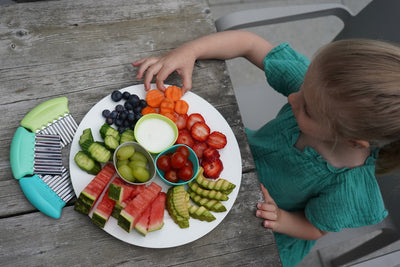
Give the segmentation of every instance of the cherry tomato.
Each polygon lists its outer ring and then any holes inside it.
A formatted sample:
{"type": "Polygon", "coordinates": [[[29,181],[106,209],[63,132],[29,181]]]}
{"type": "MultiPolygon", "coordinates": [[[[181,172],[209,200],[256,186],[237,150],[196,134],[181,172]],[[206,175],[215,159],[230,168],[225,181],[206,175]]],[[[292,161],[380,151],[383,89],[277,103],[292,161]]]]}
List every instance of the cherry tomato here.
{"type": "Polygon", "coordinates": [[[185,166],[181,168],[178,171],[178,175],[179,179],[184,180],[182,181],[187,181],[191,179],[193,176],[193,170],[192,168],[188,166],[185,166]]]}
{"type": "Polygon", "coordinates": [[[171,165],[173,168],[178,169],[182,168],[185,164],[187,160],[187,159],[183,154],[179,152],[176,152],[172,155],[171,160],[171,165]]]}
{"type": "Polygon", "coordinates": [[[165,171],[164,178],[167,180],[173,183],[175,183],[179,182],[179,179],[176,171],[174,170],[170,170],[166,172],[165,171]]]}
{"type": "Polygon", "coordinates": [[[161,155],[157,160],[157,166],[160,170],[165,172],[170,170],[171,168],[171,161],[169,156],[165,155],[161,155]]]}
{"type": "Polygon", "coordinates": [[[176,152],[180,152],[181,153],[187,158],[188,158],[190,153],[188,148],[185,146],[179,146],[176,150],[176,152]]]}
{"type": "Polygon", "coordinates": [[[193,170],[193,165],[192,161],[188,159],[185,164],[184,166],[188,166],[192,168],[193,170]]]}

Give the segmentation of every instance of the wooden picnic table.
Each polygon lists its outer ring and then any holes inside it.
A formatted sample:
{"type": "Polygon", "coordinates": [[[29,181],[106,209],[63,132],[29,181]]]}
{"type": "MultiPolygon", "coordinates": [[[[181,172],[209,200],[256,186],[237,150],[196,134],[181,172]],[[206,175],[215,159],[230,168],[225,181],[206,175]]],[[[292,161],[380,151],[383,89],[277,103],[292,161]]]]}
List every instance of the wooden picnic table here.
{"type": "MultiPolygon", "coordinates": [[[[73,209],[75,198],[68,202],[59,219],[53,219],[38,211],[25,197],[17,180],[13,178],[9,161],[11,140],[23,117],[32,109],[44,101],[61,96],[68,97],[69,109],[78,124],[92,106],[115,90],[142,83],[136,76],[136,70],[130,63],[142,57],[162,54],[188,41],[216,31],[206,0],[62,0],[58,1],[42,1],[0,6],[0,92],[1,96],[0,163],[0,265],[5,266],[109,266],[167,266],[174,265],[197,266],[280,266],[281,264],[272,232],[261,226],[261,220],[254,216],[256,202],[263,200],[235,96],[225,62],[216,60],[203,60],[196,63],[193,75],[193,91],[213,105],[224,117],[232,129],[239,144],[242,160],[242,181],[237,199],[225,219],[213,230],[199,239],[181,246],[161,249],[148,248],[131,245],[113,237],[94,224],[87,218],[73,209]]],[[[175,72],[167,79],[166,83],[180,85],[182,80],[175,72]]],[[[69,167],[69,146],[63,148],[64,166],[69,167]]]]}

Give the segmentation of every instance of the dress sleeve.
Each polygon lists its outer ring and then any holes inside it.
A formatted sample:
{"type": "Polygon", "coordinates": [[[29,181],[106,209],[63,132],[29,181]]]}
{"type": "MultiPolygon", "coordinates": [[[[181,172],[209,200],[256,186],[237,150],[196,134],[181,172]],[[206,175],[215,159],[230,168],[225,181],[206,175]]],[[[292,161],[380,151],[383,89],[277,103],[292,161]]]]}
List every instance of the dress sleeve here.
{"type": "Polygon", "coordinates": [[[388,213],[384,206],[384,203],[375,176],[367,173],[353,172],[350,170],[341,174],[336,177],[336,182],[326,188],[317,196],[311,199],[307,204],[305,210],[306,217],[315,227],[323,231],[337,232],[345,228],[352,228],[379,223],[386,217],[388,213]]]}
{"type": "Polygon", "coordinates": [[[297,52],[290,47],[288,43],[283,43],[270,51],[263,61],[265,74],[267,78],[267,80],[271,87],[285,96],[287,96],[292,93],[298,91],[303,82],[304,76],[311,61],[303,55],[297,52]]]}

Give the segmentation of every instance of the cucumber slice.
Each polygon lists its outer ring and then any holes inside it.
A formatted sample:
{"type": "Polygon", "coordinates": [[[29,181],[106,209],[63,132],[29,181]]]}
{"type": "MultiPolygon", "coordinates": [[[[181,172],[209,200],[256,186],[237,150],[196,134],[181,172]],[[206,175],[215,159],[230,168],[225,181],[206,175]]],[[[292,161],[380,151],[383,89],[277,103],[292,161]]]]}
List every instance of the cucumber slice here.
{"type": "Polygon", "coordinates": [[[81,146],[83,143],[88,142],[94,142],[94,140],[91,129],[89,128],[85,129],[84,128],[82,135],[80,136],[79,145],[81,146]]]}
{"type": "Polygon", "coordinates": [[[117,140],[119,141],[120,139],[120,135],[118,131],[106,123],[104,123],[100,129],[100,131],[99,131],[102,138],[105,139],[106,136],[112,136],[117,140]]]}
{"type": "Polygon", "coordinates": [[[131,141],[135,141],[134,132],[133,130],[129,129],[128,129],[123,132],[122,132],[120,140],[120,144],[131,141]]]}
{"type": "Polygon", "coordinates": [[[105,163],[109,161],[112,155],[110,151],[98,142],[93,142],[87,147],[87,151],[91,157],[92,158],[97,161],[101,163],[105,163]]]}
{"type": "Polygon", "coordinates": [[[101,167],[100,163],[95,161],[91,158],[85,153],[82,151],[80,151],[75,155],[74,160],[78,166],[78,167],[87,172],[90,174],[91,174],[95,175],[99,173],[101,169],[101,167]]]}
{"type": "Polygon", "coordinates": [[[104,140],[105,147],[110,150],[115,150],[119,145],[119,141],[113,136],[109,135],[105,137],[104,140]]]}

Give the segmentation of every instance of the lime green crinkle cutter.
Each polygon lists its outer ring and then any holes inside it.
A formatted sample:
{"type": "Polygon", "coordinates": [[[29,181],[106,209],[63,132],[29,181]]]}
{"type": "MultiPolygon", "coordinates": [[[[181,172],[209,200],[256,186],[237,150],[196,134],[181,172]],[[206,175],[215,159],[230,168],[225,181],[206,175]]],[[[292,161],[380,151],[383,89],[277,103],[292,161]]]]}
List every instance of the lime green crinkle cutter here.
{"type": "Polygon", "coordinates": [[[73,198],[74,194],[68,171],[62,164],[62,148],[71,142],[78,126],[68,110],[68,99],[64,97],[52,99],[42,103],[33,109],[24,117],[15,133],[11,143],[10,156],[10,162],[13,175],[15,179],[19,180],[21,188],[28,200],[39,210],[50,217],[57,218],[61,217],[61,211],[68,201],[73,198]]]}

